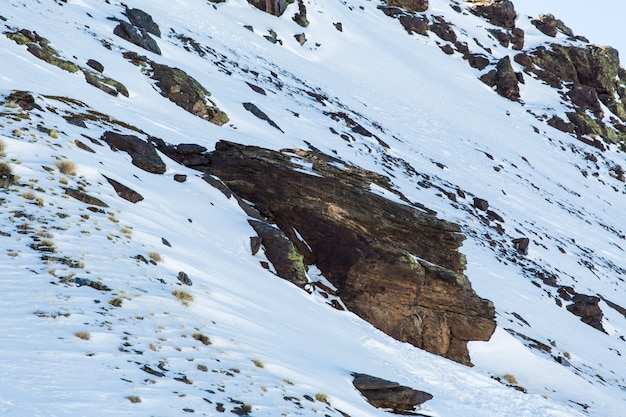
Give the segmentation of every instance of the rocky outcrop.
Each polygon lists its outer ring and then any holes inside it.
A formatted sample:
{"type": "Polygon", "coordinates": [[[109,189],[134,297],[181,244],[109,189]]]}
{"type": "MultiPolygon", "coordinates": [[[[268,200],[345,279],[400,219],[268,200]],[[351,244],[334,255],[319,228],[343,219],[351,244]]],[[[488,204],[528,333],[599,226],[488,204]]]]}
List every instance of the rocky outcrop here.
{"type": "Polygon", "coordinates": [[[248,3],[260,10],[275,16],[281,16],[284,12],[289,4],[293,3],[295,0],[248,0],[248,3]]]}
{"type": "Polygon", "coordinates": [[[208,172],[222,180],[235,194],[252,203],[265,218],[279,227],[301,255],[306,265],[315,264],[337,289],[338,294],[349,309],[393,337],[429,351],[465,364],[470,364],[466,343],[471,340],[488,340],[495,328],[493,303],[477,296],[463,273],[465,261],[458,248],[463,239],[459,227],[410,206],[398,204],[370,192],[369,183],[376,182],[385,186],[385,177],[353,167],[338,168],[332,164],[338,161],[320,153],[295,150],[282,152],[218,141],[216,150],[209,155],[208,172]],[[303,172],[309,166],[313,167],[310,173],[303,172]]]}
{"type": "Polygon", "coordinates": [[[386,3],[391,6],[399,7],[404,9],[408,11],[417,12],[423,12],[427,10],[429,5],[428,0],[382,0],[386,3]]]}
{"type": "Polygon", "coordinates": [[[353,373],[353,384],[372,406],[379,408],[389,409],[395,412],[404,412],[414,410],[416,406],[421,404],[433,398],[431,394],[398,384],[398,383],[365,374],[357,373],[353,373]]]}
{"type": "Polygon", "coordinates": [[[149,33],[153,34],[158,37],[161,37],[161,32],[159,27],[154,21],[151,15],[140,9],[135,8],[131,9],[127,9],[124,13],[129,20],[131,24],[139,28],[144,30],[149,33]]]}
{"type": "Polygon", "coordinates": [[[481,80],[486,84],[495,88],[498,94],[511,100],[519,100],[520,96],[518,81],[518,75],[514,70],[511,63],[510,58],[507,56],[500,60],[496,66],[496,68],[481,76],[481,80]]]}
{"type": "Polygon", "coordinates": [[[165,164],[156,151],[155,147],[150,143],[146,142],[135,136],[131,135],[123,135],[111,131],[107,131],[102,135],[101,140],[107,143],[113,151],[120,150],[126,152],[131,156],[132,164],[150,173],[161,174],[165,172],[166,168],[165,164]]]}
{"type": "Polygon", "coordinates": [[[124,21],[120,21],[118,25],[114,29],[113,33],[118,36],[148,51],[161,55],[161,51],[157,43],[148,33],[145,29],[133,25],[124,21]]]}
{"type": "Polygon", "coordinates": [[[258,118],[267,122],[271,126],[279,130],[284,133],[280,127],[265,113],[261,110],[253,103],[245,102],[247,103],[243,103],[243,107],[248,111],[258,118]]]}
{"type": "Polygon", "coordinates": [[[557,19],[551,14],[541,14],[537,19],[533,19],[531,22],[535,27],[547,36],[554,37],[560,32],[569,37],[573,37],[574,35],[571,29],[564,24],[561,20],[557,19]]]}
{"type": "Polygon", "coordinates": [[[600,297],[581,294],[576,294],[571,298],[572,304],[567,306],[567,310],[582,319],[580,320],[596,329],[606,333],[606,332],[602,325],[603,313],[599,305],[600,297]]]}
{"type": "Polygon", "coordinates": [[[144,199],[142,195],[121,183],[108,177],[103,175],[107,181],[114,189],[118,195],[120,197],[132,203],[136,203],[144,199]]]}
{"type": "Polygon", "coordinates": [[[491,24],[509,29],[515,28],[515,20],[517,16],[513,3],[508,0],[488,0],[486,1],[475,1],[476,4],[471,7],[471,11],[478,16],[486,18],[491,24]]]}
{"type": "Polygon", "coordinates": [[[229,121],[228,116],[209,100],[211,93],[192,77],[182,70],[150,61],[150,65],[152,69],[152,79],[157,80],[156,84],[162,95],[185,110],[212,123],[219,125],[223,125],[229,121]]]}

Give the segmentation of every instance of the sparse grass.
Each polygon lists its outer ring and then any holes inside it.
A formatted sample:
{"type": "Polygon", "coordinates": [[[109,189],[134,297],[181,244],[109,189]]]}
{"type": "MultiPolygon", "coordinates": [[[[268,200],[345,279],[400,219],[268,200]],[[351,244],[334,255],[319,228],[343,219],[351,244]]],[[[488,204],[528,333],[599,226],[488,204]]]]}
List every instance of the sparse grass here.
{"type": "Polygon", "coordinates": [[[0,162],[0,177],[12,175],[12,169],[10,165],[6,163],[2,162],[0,162]]]}
{"type": "Polygon", "coordinates": [[[6,142],[0,139],[0,157],[6,157],[6,142]]]}
{"type": "Polygon", "coordinates": [[[63,177],[59,179],[59,182],[64,185],[66,185],[70,182],[66,179],[68,178],[63,177]]]}
{"type": "Polygon", "coordinates": [[[263,362],[257,359],[252,359],[252,361],[256,367],[260,368],[264,368],[264,366],[263,362]]]}
{"type": "Polygon", "coordinates": [[[133,230],[132,228],[128,226],[124,226],[121,230],[121,231],[125,236],[126,238],[131,239],[132,237],[133,230]]]}
{"type": "Polygon", "coordinates": [[[58,161],[54,164],[60,172],[65,175],[72,176],[76,175],[76,165],[74,162],[68,161],[58,161]]]}
{"type": "Polygon", "coordinates": [[[13,136],[18,138],[22,136],[22,131],[18,129],[15,129],[13,132],[13,136]]]}
{"type": "Polygon", "coordinates": [[[315,394],[315,398],[316,400],[324,403],[329,404],[328,396],[324,393],[320,393],[322,392],[315,394]]]}
{"type": "Polygon", "coordinates": [[[89,332],[83,331],[78,331],[74,333],[75,336],[83,340],[90,340],[91,335],[90,334],[89,332]]]}
{"type": "Polygon", "coordinates": [[[55,129],[51,129],[49,133],[49,136],[54,139],[58,139],[59,137],[58,131],[55,129]]]}
{"type": "Polygon", "coordinates": [[[36,195],[34,192],[30,191],[26,191],[21,195],[24,199],[29,200],[34,200],[36,199],[36,195]]]}
{"type": "Polygon", "coordinates": [[[202,364],[198,364],[197,367],[197,369],[203,372],[208,372],[208,368],[207,366],[202,364]]]}
{"type": "Polygon", "coordinates": [[[571,359],[571,355],[570,352],[566,352],[568,351],[564,352],[563,351],[563,355],[566,359],[570,360],[568,359],[571,359]]]}
{"type": "Polygon", "coordinates": [[[150,343],[149,347],[151,350],[156,352],[157,350],[158,352],[158,349],[156,345],[152,343],[150,343]]]}
{"type": "Polygon", "coordinates": [[[123,303],[123,299],[120,297],[115,297],[109,301],[109,304],[115,307],[121,307],[123,303]]]}
{"type": "Polygon", "coordinates": [[[172,296],[173,295],[184,304],[187,305],[190,301],[191,303],[194,299],[192,295],[184,291],[178,290],[176,290],[172,292],[172,296]]]}
{"type": "Polygon", "coordinates": [[[159,253],[155,252],[151,252],[148,254],[150,259],[155,262],[160,262],[162,259],[161,255],[159,253]]]}
{"type": "Polygon", "coordinates": [[[196,340],[197,340],[201,342],[205,345],[211,345],[211,342],[208,336],[201,333],[195,333],[191,336],[196,340]]]}
{"type": "Polygon", "coordinates": [[[505,374],[503,377],[504,380],[513,385],[518,385],[518,382],[514,375],[510,374],[505,374]]]}
{"type": "Polygon", "coordinates": [[[132,403],[141,403],[141,398],[139,396],[131,395],[127,397],[126,398],[132,403]]]}

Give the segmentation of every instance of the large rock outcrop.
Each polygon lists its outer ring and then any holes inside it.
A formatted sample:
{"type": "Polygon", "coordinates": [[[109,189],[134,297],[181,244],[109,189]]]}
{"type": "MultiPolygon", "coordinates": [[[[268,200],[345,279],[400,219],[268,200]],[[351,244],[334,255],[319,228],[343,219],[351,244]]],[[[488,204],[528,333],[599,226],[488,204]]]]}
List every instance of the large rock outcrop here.
{"type": "Polygon", "coordinates": [[[466,345],[469,340],[488,340],[495,328],[493,303],[477,296],[464,273],[464,257],[457,251],[463,239],[459,227],[410,206],[393,202],[369,191],[369,185],[373,182],[385,187],[387,178],[355,167],[336,168],[337,161],[322,153],[296,150],[277,152],[253,146],[245,146],[221,141],[209,156],[208,173],[218,177],[238,196],[252,203],[268,221],[276,224],[293,243],[308,265],[315,264],[338,290],[338,294],[349,309],[393,337],[464,364],[471,364],[466,345]],[[307,165],[313,167],[310,173],[302,172],[307,165]]]}

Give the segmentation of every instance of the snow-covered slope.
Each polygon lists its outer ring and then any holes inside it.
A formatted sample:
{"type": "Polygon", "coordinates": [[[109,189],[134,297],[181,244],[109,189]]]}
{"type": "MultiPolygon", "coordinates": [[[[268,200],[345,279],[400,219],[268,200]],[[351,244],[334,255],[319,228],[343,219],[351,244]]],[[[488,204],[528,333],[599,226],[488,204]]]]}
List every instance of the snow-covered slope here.
{"type": "MultiPolygon", "coordinates": [[[[523,104],[503,99],[478,79],[480,72],[468,66],[459,54],[444,54],[435,36],[408,35],[398,22],[379,11],[377,1],[306,1],[308,26],[304,29],[291,20],[298,7],[292,3],[280,18],[261,12],[243,0],[223,2],[131,0],[126,5],[147,11],[161,28],[158,56],[113,35],[117,20],[126,20],[121,1],[8,0],[0,11],[3,33],[27,29],[48,40],[62,58],[84,68],[90,58],[102,63],[105,75],[127,87],[129,95],[113,96],[87,84],[81,71],[72,73],[42,61],[8,36],[0,36],[0,138],[5,154],[1,159],[20,180],[0,192],[0,370],[0,413],[10,416],[95,415],[219,415],[220,411],[258,416],[301,415],[383,416],[387,412],[371,407],[352,386],[351,372],[361,372],[389,379],[434,395],[418,412],[430,416],[621,416],[626,407],[625,316],[619,305],[624,305],[625,185],[610,174],[624,160],[624,153],[612,144],[604,153],[546,125],[532,115],[566,110],[557,93],[529,75],[521,88],[523,104]],[[471,342],[472,369],[396,341],[349,312],[332,309],[323,297],[300,290],[262,267],[263,254],[250,255],[251,228],[237,202],[206,183],[200,173],[166,158],[167,172],[153,175],[131,164],[128,154],[112,150],[98,139],[109,130],[160,138],[171,144],[196,143],[211,150],[219,139],[274,149],[314,147],[349,163],[390,177],[392,185],[411,200],[436,211],[438,217],[458,223],[468,237],[461,249],[467,258],[467,275],[477,293],[496,304],[498,327],[490,342],[471,342]],[[188,113],[163,97],[145,71],[122,56],[130,51],[186,72],[211,91],[211,100],[231,119],[221,127],[188,113]],[[600,297],[604,333],[582,322],[566,308],[573,293],[600,297]],[[123,183],[144,197],[136,205],[119,197],[104,176],[123,183]],[[16,90],[30,92],[38,107],[27,111],[7,97],[16,90]],[[485,199],[502,220],[495,220],[473,206],[473,197],[485,199]],[[252,102],[281,129],[259,119],[241,105],[252,102]],[[516,252],[512,239],[530,237],[528,255],[516,252]],[[68,188],[98,199],[86,204],[67,193],[68,188]],[[370,133],[356,132],[338,113],[345,114],[370,133]],[[65,121],[80,114],[86,128],[65,121]],[[194,284],[187,287],[177,278],[183,271],[194,284]],[[283,44],[265,40],[271,29],[283,44]],[[183,183],[173,180],[178,173],[188,176],[183,183]],[[303,46],[293,36],[306,33],[303,46]]],[[[487,33],[490,24],[469,12],[465,3],[431,0],[428,13],[453,23],[460,40],[489,47],[496,59],[512,53],[487,33]]],[[[517,18],[530,48],[547,40],[523,15],[517,18]]]]}

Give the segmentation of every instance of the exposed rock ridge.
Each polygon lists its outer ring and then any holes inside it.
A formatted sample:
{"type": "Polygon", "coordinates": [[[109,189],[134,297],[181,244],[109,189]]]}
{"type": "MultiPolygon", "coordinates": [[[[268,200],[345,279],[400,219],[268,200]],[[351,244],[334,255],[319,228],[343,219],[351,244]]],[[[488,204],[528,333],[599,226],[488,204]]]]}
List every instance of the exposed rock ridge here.
{"type": "Polygon", "coordinates": [[[458,250],[463,239],[458,226],[406,205],[393,202],[370,192],[366,186],[358,185],[359,172],[337,168],[318,158],[306,159],[306,153],[281,153],[257,147],[239,145],[222,141],[209,156],[208,172],[218,177],[238,196],[253,203],[260,213],[282,230],[302,256],[307,265],[315,264],[338,290],[338,294],[349,309],[393,337],[429,351],[465,364],[470,364],[466,343],[471,340],[488,340],[495,328],[493,303],[477,296],[463,273],[465,260],[458,250]],[[314,169],[308,173],[304,172],[310,163],[314,169]]]}

